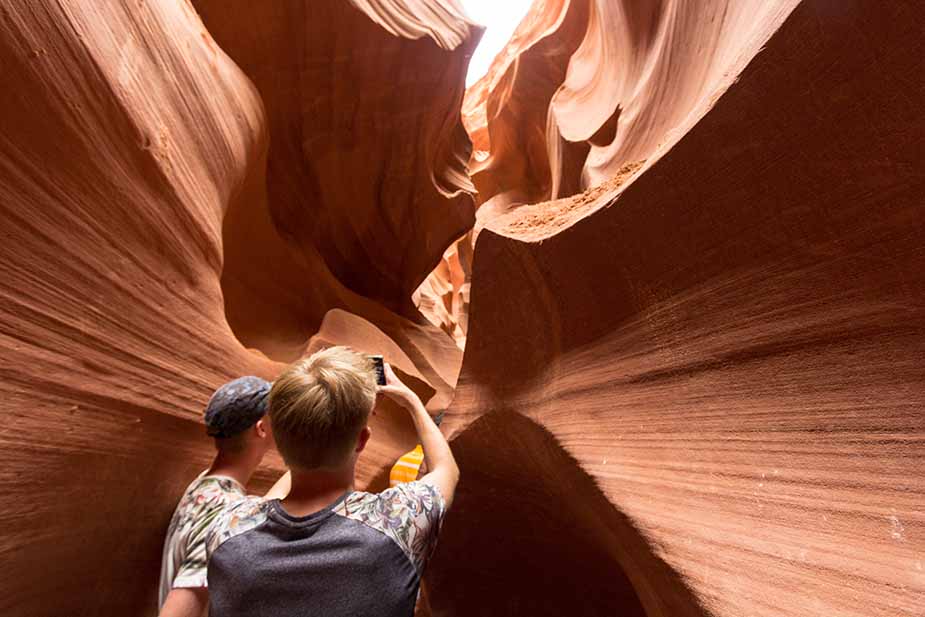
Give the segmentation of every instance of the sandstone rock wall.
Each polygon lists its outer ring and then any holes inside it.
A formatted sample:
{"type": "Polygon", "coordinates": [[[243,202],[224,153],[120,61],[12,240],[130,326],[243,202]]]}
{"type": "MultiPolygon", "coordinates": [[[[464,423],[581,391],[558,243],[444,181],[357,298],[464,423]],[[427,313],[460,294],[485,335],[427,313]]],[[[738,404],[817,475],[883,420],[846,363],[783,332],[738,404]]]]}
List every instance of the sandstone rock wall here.
{"type": "MultiPolygon", "coordinates": [[[[412,319],[418,318],[409,296],[437,264],[448,245],[472,227],[474,207],[466,167],[470,145],[459,116],[468,57],[478,40],[477,30],[464,21],[452,2],[430,12],[413,3],[359,3],[363,12],[349,2],[294,0],[257,3],[248,1],[196,0],[195,4],[211,34],[256,85],[267,108],[269,137],[266,183],[268,218],[279,238],[242,247],[226,264],[223,280],[232,328],[247,343],[276,350],[287,329],[295,345],[305,342],[332,304],[343,303],[348,292],[368,298],[412,319]],[[270,269],[290,287],[288,294],[266,279],[270,269]],[[286,325],[272,317],[285,297],[286,325]],[[279,250],[264,245],[284,246],[289,258],[281,262],[279,250]],[[255,312],[254,303],[273,305],[255,312]],[[319,278],[334,279],[326,285],[318,285],[319,278]]],[[[248,234],[253,226],[248,218],[240,232],[248,234]]],[[[282,355],[299,357],[297,352],[281,350],[282,355]]]]}
{"type": "MultiPolygon", "coordinates": [[[[435,615],[918,616],[925,601],[925,291],[920,281],[925,262],[920,110],[923,10],[917,2],[617,2],[542,0],[465,107],[472,136],[480,219],[463,244],[445,249],[474,223],[459,116],[466,57],[479,35],[452,0],[436,4],[394,0],[246,2],[0,2],[0,581],[0,611],[5,615],[153,615],[162,535],[178,495],[212,454],[198,418],[212,388],[240,373],[273,377],[286,361],[333,342],[384,352],[435,409],[452,402],[445,422],[463,470],[463,483],[426,581],[426,611],[435,615]],[[442,330],[426,324],[410,300],[415,287],[439,264],[417,301],[442,330]]],[[[389,463],[415,441],[410,427],[397,412],[373,418],[374,439],[359,469],[363,483],[380,486],[389,463]]],[[[273,456],[259,473],[257,489],[280,472],[273,456]]]]}
{"type": "MultiPolygon", "coordinates": [[[[329,245],[312,244],[317,228],[280,225],[281,215],[304,216],[299,203],[267,200],[267,182],[284,193],[303,168],[296,139],[290,176],[274,177],[274,128],[281,122],[301,126],[298,95],[282,112],[217,45],[190,4],[175,1],[97,2],[0,2],[0,416],[0,613],[7,615],[154,615],[162,538],[179,493],[212,457],[199,417],[211,390],[230,377],[251,373],[273,378],[283,366],[263,354],[283,360],[298,356],[346,320],[351,334],[337,339],[365,350],[380,350],[436,404],[445,406],[455,381],[461,353],[450,338],[409,311],[397,314],[399,293],[425,274],[471,215],[471,204],[454,183],[464,184],[454,138],[465,68],[461,49],[451,53],[453,28],[434,26],[447,50],[429,38],[408,42],[388,34],[395,54],[382,57],[401,66],[415,51],[459,82],[425,101],[408,72],[398,92],[417,97],[403,124],[389,124],[389,110],[365,123],[387,132],[413,128],[418,132],[387,157],[388,145],[369,138],[366,165],[405,173],[389,179],[403,191],[394,201],[331,204],[323,226],[331,238],[356,247],[357,223],[371,223],[389,239],[389,252],[365,259],[349,250],[350,272],[373,286],[383,283],[376,269],[400,273],[377,303],[337,267],[329,245]]],[[[364,482],[381,482],[395,458],[414,444],[410,423],[397,413],[374,417],[375,440],[360,472],[364,482]]],[[[367,192],[375,177],[361,164],[359,144],[341,164],[360,168],[340,180],[367,192]]],[[[378,29],[357,9],[330,2],[314,10],[350,14],[358,33],[378,29]]],[[[367,138],[325,115],[327,150],[338,140],[367,138]]],[[[273,455],[259,474],[256,489],[280,473],[280,460],[273,455]]],[[[322,130],[310,115],[299,138],[321,137],[322,130]]],[[[402,3],[370,3],[384,19],[402,3]]],[[[470,25],[456,20],[455,31],[468,32],[470,25]]],[[[362,82],[341,85],[355,94],[362,82]]],[[[299,42],[266,38],[267,45],[299,42]]]]}
{"type": "MultiPolygon", "coordinates": [[[[488,73],[467,92],[462,114],[475,146],[469,165],[478,193],[479,211],[473,234],[460,240],[453,251],[471,255],[471,244],[484,226],[518,208],[535,206],[529,220],[518,217],[515,225],[536,235],[551,235],[611,200],[623,184],[672,147],[681,136],[706,113],[795,6],[798,0],[713,0],[695,3],[671,1],[648,2],[599,0],[537,0],[506,48],[494,61],[488,73]]],[[[469,277],[458,284],[437,270],[427,280],[419,306],[426,306],[435,289],[445,290],[442,297],[447,316],[432,310],[426,313],[446,330],[465,332],[465,319],[469,277]]]]}
{"type": "Polygon", "coordinates": [[[613,179],[627,164],[645,160],[672,143],[711,105],[795,5],[796,0],[760,1],[713,0],[696,3],[669,1],[647,2],[596,0],[539,0],[521,24],[507,50],[496,59],[487,75],[469,90],[464,110],[467,126],[474,139],[476,151],[471,165],[473,178],[480,191],[480,203],[488,202],[494,210],[570,196],[613,179]]]}
{"type": "Polygon", "coordinates": [[[213,386],[234,373],[273,374],[274,366],[241,348],[224,323],[220,280],[223,210],[251,174],[261,148],[263,113],[256,90],[210,39],[192,9],[180,3],[4,3],[0,12],[0,203],[3,240],[0,244],[0,353],[2,507],[0,612],[9,615],[152,615],[162,535],[178,490],[205,465],[209,453],[196,412],[213,386]]]}
{"type": "Polygon", "coordinates": [[[919,3],[841,3],[801,2],[707,113],[674,145],[596,210],[577,203],[578,221],[548,226],[548,204],[518,209],[503,221],[489,222],[476,243],[465,359],[454,403],[447,417],[464,478],[431,574],[429,596],[435,614],[529,615],[918,616],[925,605],[925,441],[925,287],[925,233],[920,108],[923,9],[919,3]],[[479,554],[477,562],[457,558],[462,550],[479,554]]]}

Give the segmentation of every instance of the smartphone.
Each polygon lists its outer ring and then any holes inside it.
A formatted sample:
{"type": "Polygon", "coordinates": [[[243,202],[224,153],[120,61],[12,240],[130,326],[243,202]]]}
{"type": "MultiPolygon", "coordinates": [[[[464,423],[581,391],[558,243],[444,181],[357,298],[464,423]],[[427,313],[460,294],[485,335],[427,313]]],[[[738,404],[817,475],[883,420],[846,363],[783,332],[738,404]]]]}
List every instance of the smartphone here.
{"type": "Polygon", "coordinates": [[[384,369],[384,360],[382,355],[371,355],[370,357],[373,362],[377,380],[377,385],[386,385],[386,381],[384,369]]]}

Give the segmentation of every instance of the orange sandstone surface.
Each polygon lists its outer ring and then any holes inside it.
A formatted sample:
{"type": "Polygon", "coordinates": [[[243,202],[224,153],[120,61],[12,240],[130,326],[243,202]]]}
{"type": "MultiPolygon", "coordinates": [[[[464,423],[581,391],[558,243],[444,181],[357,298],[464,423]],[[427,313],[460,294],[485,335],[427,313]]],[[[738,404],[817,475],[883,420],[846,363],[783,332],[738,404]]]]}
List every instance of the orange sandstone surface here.
{"type": "MultiPolygon", "coordinates": [[[[437,615],[803,616],[919,617],[925,605],[925,215],[923,203],[921,56],[925,8],[911,0],[883,3],[818,0],[538,0],[485,77],[464,93],[465,67],[481,33],[454,0],[120,1],[36,0],[0,3],[0,483],[0,611],[5,615],[153,615],[162,536],[180,491],[212,455],[199,418],[211,390],[231,377],[251,373],[273,378],[288,361],[333,343],[384,353],[433,410],[448,408],[444,425],[462,468],[462,483],[427,575],[419,613],[437,615]]],[[[374,437],[359,470],[362,485],[382,488],[391,461],[415,444],[410,422],[395,408],[372,418],[374,437]]],[[[283,468],[275,455],[262,466],[254,488],[266,486],[283,468]]]]}

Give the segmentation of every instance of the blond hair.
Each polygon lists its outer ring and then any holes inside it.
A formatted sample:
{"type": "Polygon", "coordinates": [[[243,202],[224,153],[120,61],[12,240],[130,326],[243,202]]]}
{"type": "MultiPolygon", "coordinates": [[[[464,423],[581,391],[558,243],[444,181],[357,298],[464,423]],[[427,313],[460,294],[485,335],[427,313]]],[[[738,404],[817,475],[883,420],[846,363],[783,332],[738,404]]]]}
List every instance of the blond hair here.
{"type": "Polygon", "coordinates": [[[373,365],[369,358],[343,346],[336,346],[315,353],[306,359],[294,363],[274,382],[269,398],[269,415],[278,450],[288,466],[309,469],[339,466],[347,460],[356,443],[359,432],[364,428],[375,402],[376,390],[376,378],[373,365]]]}

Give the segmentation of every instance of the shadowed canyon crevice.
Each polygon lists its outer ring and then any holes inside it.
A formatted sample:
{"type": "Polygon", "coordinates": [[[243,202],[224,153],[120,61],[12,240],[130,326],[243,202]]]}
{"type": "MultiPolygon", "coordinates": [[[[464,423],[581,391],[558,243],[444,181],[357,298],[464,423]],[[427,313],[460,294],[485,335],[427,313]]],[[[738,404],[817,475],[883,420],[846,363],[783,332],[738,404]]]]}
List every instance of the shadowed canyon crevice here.
{"type": "Polygon", "coordinates": [[[456,495],[455,515],[442,530],[441,543],[426,590],[434,614],[527,615],[617,615],[643,617],[649,614],[703,615],[698,602],[619,511],[615,510],[578,463],[565,453],[553,435],[516,412],[495,410],[474,421],[454,442],[460,454],[458,463],[467,470],[466,483],[456,495]],[[460,559],[460,555],[491,555],[491,559],[460,559]],[[638,596],[643,592],[652,612],[646,612],[638,596]]]}
{"type": "MultiPolygon", "coordinates": [[[[425,581],[419,615],[579,615],[765,617],[920,617],[925,601],[925,238],[921,62],[925,10],[919,2],[538,0],[483,79],[464,90],[467,63],[481,33],[455,0],[114,1],[0,0],[0,409],[0,611],[5,615],[154,615],[157,571],[164,531],[179,493],[211,456],[200,413],[214,387],[242,373],[272,378],[290,361],[332,343],[384,354],[434,410],[448,408],[444,424],[462,468],[462,483],[425,581]]],[[[395,408],[372,418],[374,437],[358,471],[364,485],[382,488],[392,461],[416,442],[410,421],[395,408]]],[[[283,467],[271,455],[254,486],[265,487],[283,467]]]]}

